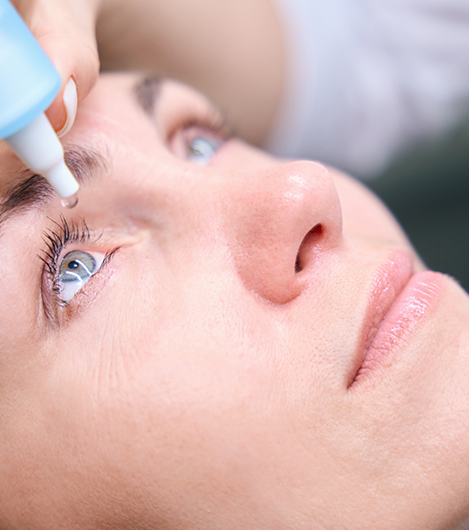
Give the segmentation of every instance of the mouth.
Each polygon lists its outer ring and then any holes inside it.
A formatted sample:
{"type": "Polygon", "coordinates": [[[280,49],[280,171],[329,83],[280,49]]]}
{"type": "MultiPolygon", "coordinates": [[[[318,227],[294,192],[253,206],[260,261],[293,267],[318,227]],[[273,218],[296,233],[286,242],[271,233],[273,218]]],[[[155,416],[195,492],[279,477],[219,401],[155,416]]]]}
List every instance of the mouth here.
{"type": "Polygon", "coordinates": [[[368,379],[382,367],[391,366],[398,352],[402,350],[437,299],[444,275],[429,271],[414,274],[413,261],[411,255],[404,251],[394,253],[386,263],[377,270],[373,280],[355,363],[348,388],[361,384],[368,379]]]}

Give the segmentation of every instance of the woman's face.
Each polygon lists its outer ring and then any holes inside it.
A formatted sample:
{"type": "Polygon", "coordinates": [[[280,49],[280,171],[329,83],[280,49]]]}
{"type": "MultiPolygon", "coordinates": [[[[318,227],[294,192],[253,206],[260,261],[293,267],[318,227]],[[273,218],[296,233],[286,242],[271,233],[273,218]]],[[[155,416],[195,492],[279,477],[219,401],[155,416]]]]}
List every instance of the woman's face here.
{"type": "Polygon", "coordinates": [[[349,178],[313,162],[285,162],[271,157],[227,136],[221,118],[203,97],[180,85],[126,76],[105,76],[80,108],[75,127],[64,140],[69,165],[82,181],[79,206],[66,211],[37,177],[31,177],[3,144],[0,152],[2,172],[0,318],[0,528],[315,529],[449,529],[469,515],[469,296],[450,278],[424,270],[395,221],[375,197],[349,178]]]}

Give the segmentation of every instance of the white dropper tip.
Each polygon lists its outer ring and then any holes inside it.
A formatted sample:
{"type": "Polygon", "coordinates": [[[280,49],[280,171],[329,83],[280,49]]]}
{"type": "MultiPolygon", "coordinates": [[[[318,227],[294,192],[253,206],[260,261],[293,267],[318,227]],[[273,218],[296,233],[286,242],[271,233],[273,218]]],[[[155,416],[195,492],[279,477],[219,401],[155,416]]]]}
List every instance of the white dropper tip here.
{"type": "Polygon", "coordinates": [[[79,186],[76,180],[65,163],[63,147],[55,132],[46,116],[42,113],[22,129],[5,139],[15,153],[29,169],[47,179],[51,185],[62,199],[67,199],[77,193],[79,186]]]}

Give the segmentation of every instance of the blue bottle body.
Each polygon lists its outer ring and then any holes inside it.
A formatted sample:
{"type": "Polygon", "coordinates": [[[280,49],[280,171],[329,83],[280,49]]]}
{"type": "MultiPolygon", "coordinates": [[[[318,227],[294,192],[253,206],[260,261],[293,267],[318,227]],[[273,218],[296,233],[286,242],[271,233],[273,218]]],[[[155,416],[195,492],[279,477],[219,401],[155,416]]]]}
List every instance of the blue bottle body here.
{"type": "Polygon", "coordinates": [[[49,107],[60,89],[61,83],[60,76],[21,18],[8,0],[0,0],[0,139],[7,137],[17,132],[31,122],[49,107]]]}

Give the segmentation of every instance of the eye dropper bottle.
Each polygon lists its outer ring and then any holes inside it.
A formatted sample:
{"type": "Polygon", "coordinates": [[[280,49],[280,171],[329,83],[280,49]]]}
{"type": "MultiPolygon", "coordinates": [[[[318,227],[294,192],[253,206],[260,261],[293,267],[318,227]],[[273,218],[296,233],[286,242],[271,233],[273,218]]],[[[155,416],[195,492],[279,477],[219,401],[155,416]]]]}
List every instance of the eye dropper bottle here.
{"type": "Polygon", "coordinates": [[[79,186],[76,180],[65,163],[63,147],[44,112],[54,100],[61,86],[61,78],[51,62],[17,12],[8,0],[0,0],[0,139],[4,139],[15,153],[29,169],[47,179],[62,199],[62,205],[70,208],[75,206],[78,200],[76,196],[79,186]]]}

